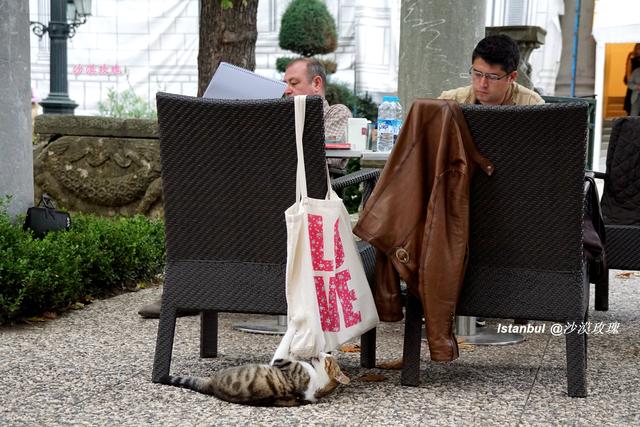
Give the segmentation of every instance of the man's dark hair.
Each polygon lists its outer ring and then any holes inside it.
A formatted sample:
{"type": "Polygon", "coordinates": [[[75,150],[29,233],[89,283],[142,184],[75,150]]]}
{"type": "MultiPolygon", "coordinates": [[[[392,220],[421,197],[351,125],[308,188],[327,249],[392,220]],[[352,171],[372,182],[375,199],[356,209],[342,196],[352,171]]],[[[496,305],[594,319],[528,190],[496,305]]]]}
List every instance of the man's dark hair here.
{"type": "Polygon", "coordinates": [[[517,70],[520,58],[519,50],[515,41],[509,36],[501,34],[484,37],[477,45],[473,51],[472,56],[472,62],[479,57],[491,65],[501,65],[506,73],[510,73],[517,70]]]}
{"type": "Polygon", "coordinates": [[[304,57],[300,57],[295,59],[288,64],[287,68],[291,67],[294,63],[303,62],[307,65],[307,75],[310,82],[315,76],[320,76],[323,84],[323,88],[326,88],[326,72],[324,67],[317,59],[313,58],[304,57]]]}

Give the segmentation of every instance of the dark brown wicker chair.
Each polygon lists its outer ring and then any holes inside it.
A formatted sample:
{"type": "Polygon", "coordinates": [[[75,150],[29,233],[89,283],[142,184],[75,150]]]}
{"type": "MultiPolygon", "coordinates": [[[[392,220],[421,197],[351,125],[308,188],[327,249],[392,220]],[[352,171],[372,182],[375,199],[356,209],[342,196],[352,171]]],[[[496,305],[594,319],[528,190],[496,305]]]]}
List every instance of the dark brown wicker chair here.
{"type": "Polygon", "coordinates": [[[613,125],[607,152],[606,165],[606,173],[596,173],[596,177],[604,179],[604,188],[602,200],[602,211],[605,224],[606,238],[605,254],[608,269],[640,270],[640,117],[624,117],[616,120],[613,125]]]}
{"type": "MultiPolygon", "coordinates": [[[[583,104],[548,104],[537,106],[516,106],[494,107],[463,105],[463,112],[474,140],[481,152],[495,164],[495,173],[490,177],[478,172],[471,189],[469,257],[464,286],[457,310],[457,314],[492,318],[525,319],[582,323],[588,318],[589,286],[583,254],[582,236],[585,154],[587,135],[587,106],[583,104]]],[[[407,298],[404,345],[404,365],[401,378],[402,385],[418,385],[420,381],[420,364],[422,307],[418,299],[410,294],[407,298]]],[[[574,332],[566,335],[568,394],[574,396],[586,396],[586,336],[574,332]]]]}
{"type": "MultiPolygon", "coordinates": [[[[152,380],[160,383],[169,374],[178,308],[201,310],[201,357],[217,357],[217,312],[238,312],[286,315],[285,281],[286,233],[284,210],[295,201],[296,152],[293,99],[242,101],[215,100],[160,93],[157,98],[163,184],[167,255],[166,273],[158,331],[152,380]]],[[[326,193],[326,175],[322,99],[310,96],[307,103],[304,137],[304,152],[310,197],[322,198],[326,193]]],[[[345,176],[336,183],[337,188],[354,183],[359,179],[373,181],[364,187],[371,189],[377,179],[378,171],[360,171],[357,177],[345,176]]],[[[369,280],[373,281],[374,250],[366,244],[360,242],[359,246],[369,280]]]]}
{"type": "Polygon", "coordinates": [[[606,173],[594,172],[595,177],[604,180],[604,190],[602,200],[602,213],[605,226],[605,234],[606,238],[605,249],[606,270],[603,282],[596,287],[596,309],[599,304],[608,310],[608,296],[609,278],[608,269],[640,270],[640,117],[624,117],[616,120],[612,127],[606,159],[606,173]]]}

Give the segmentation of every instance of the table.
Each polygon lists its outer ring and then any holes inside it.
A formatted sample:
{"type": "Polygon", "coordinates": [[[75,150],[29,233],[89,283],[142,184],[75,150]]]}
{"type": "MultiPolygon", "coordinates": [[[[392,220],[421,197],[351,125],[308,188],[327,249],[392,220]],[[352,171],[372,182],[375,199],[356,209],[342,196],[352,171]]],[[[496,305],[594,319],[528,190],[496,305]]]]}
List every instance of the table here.
{"type": "Polygon", "coordinates": [[[343,149],[326,149],[326,158],[362,158],[364,151],[355,150],[347,149],[349,150],[343,149]]]}

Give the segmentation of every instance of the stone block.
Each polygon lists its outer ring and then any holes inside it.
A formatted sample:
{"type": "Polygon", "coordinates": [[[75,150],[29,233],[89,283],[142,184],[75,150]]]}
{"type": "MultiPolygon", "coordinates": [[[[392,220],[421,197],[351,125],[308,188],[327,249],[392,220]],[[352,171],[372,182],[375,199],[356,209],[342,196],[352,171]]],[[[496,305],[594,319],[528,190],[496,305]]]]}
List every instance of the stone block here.
{"type": "Polygon", "coordinates": [[[158,138],[157,121],[150,119],[127,119],[91,116],[51,115],[41,115],[36,117],[35,122],[35,132],[38,134],[48,134],[78,136],[104,136],[126,138],[158,138]]]}

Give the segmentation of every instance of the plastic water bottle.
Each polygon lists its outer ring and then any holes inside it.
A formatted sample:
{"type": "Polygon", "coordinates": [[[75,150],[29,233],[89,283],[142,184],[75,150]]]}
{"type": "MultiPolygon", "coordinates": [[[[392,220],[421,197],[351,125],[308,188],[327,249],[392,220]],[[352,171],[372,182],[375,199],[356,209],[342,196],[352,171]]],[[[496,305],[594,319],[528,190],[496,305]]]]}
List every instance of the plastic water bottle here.
{"type": "Polygon", "coordinates": [[[384,96],[383,101],[378,110],[377,150],[380,152],[388,152],[392,150],[401,128],[403,117],[402,108],[399,101],[399,98],[394,96],[384,96]]]}

